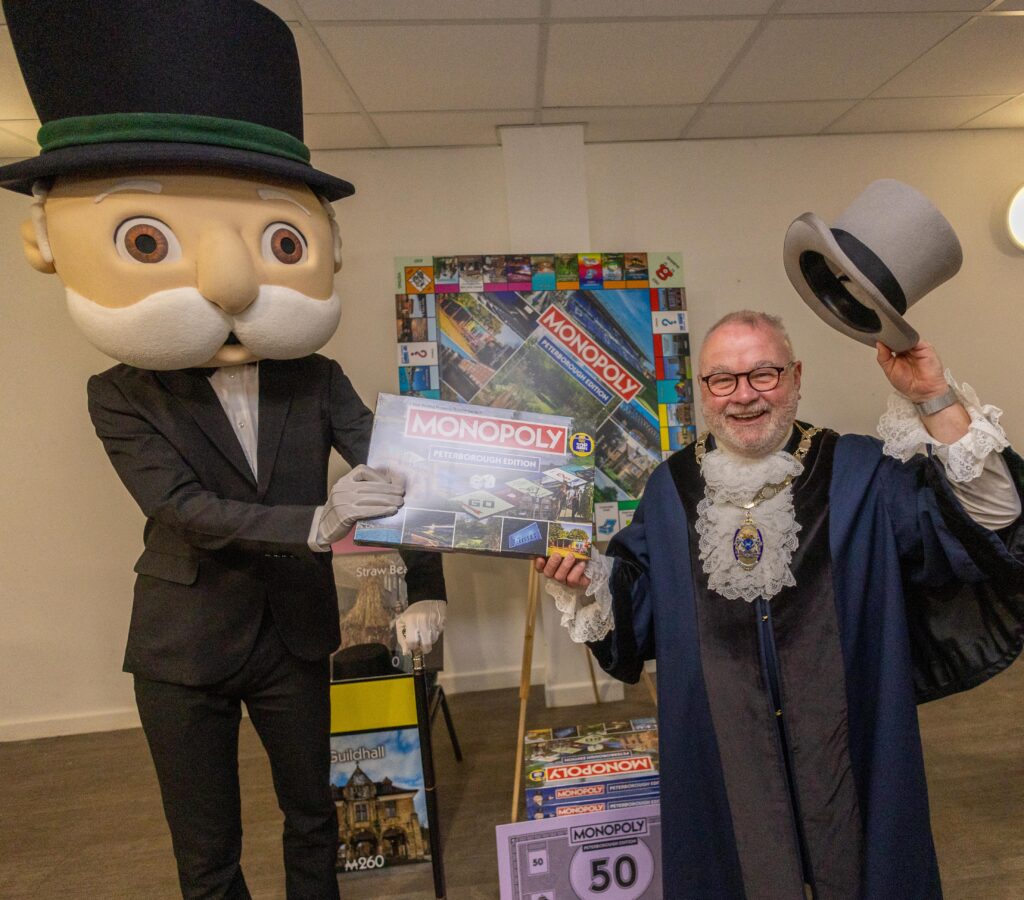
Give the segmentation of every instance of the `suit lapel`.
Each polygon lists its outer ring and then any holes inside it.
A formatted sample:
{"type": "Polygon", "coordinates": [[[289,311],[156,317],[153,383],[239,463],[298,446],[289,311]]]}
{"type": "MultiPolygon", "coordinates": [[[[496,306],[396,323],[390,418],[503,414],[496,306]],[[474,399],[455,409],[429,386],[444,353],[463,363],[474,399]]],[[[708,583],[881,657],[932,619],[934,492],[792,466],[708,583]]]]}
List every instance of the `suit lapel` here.
{"type": "MultiPolygon", "coordinates": [[[[210,441],[221,453],[251,484],[255,485],[255,479],[236,435],[207,377],[200,370],[155,371],[155,376],[183,405],[210,441]]],[[[260,425],[261,439],[263,424],[261,420],[260,425]]],[[[258,465],[262,468],[262,457],[258,465]]]]}
{"type": "Polygon", "coordinates": [[[257,489],[257,499],[262,499],[268,489],[295,387],[295,367],[285,362],[268,360],[260,363],[259,394],[259,417],[257,453],[258,484],[257,489]]]}

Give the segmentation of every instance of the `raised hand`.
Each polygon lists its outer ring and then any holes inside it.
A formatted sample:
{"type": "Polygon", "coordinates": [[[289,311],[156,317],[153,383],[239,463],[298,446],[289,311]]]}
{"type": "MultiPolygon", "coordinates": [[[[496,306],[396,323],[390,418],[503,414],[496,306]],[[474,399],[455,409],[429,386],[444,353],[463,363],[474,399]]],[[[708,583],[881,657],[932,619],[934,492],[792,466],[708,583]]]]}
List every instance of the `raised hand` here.
{"type": "Polygon", "coordinates": [[[922,340],[918,344],[906,351],[896,354],[889,348],[880,342],[876,344],[878,363],[895,390],[915,403],[919,403],[942,396],[948,389],[941,360],[932,345],[922,340]]]}

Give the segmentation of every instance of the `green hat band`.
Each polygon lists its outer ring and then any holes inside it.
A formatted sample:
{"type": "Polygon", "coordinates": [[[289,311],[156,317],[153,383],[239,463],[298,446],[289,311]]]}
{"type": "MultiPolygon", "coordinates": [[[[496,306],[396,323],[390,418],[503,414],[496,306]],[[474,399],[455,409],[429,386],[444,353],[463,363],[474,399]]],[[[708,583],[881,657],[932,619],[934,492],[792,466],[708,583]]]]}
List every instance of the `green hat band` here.
{"type": "Polygon", "coordinates": [[[49,122],[40,128],[37,139],[44,153],[56,149],[90,144],[140,142],[148,141],[202,144],[246,150],[285,158],[309,165],[310,152],[303,142],[283,131],[254,123],[217,117],[163,113],[118,113],[67,118],[49,122]]]}

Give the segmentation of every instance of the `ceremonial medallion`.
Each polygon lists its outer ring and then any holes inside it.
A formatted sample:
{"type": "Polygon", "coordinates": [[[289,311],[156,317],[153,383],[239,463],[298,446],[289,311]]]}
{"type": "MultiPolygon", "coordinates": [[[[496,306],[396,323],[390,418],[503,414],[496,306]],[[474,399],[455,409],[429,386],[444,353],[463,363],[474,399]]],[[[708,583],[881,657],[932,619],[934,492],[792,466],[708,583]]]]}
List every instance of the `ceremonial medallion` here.
{"type": "Polygon", "coordinates": [[[734,556],[741,567],[745,570],[751,570],[758,564],[762,556],[764,548],[764,542],[760,531],[751,517],[748,509],[744,520],[734,534],[733,543],[734,556]]]}

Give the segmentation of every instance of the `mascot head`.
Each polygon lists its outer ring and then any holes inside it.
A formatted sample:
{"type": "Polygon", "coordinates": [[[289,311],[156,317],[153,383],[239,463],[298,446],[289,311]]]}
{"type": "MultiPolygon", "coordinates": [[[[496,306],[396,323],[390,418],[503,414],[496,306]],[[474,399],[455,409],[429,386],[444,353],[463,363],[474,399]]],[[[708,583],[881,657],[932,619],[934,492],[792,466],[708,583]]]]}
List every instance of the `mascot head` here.
{"type": "Polygon", "coordinates": [[[252,0],[19,0],[4,0],[4,10],[21,69],[41,122],[39,157],[0,168],[0,187],[33,195],[31,216],[21,229],[27,259],[39,271],[58,274],[65,286],[71,316],[94,346],[123,363],[158,370],[302,357],[320,348],[335,331],[341,312],[332,277],[341,265],[340,239],[330,202],[354,193],[351,184],[312,168],[303,136],[300,69],[294,39],[283,21],[252,0]]]}

